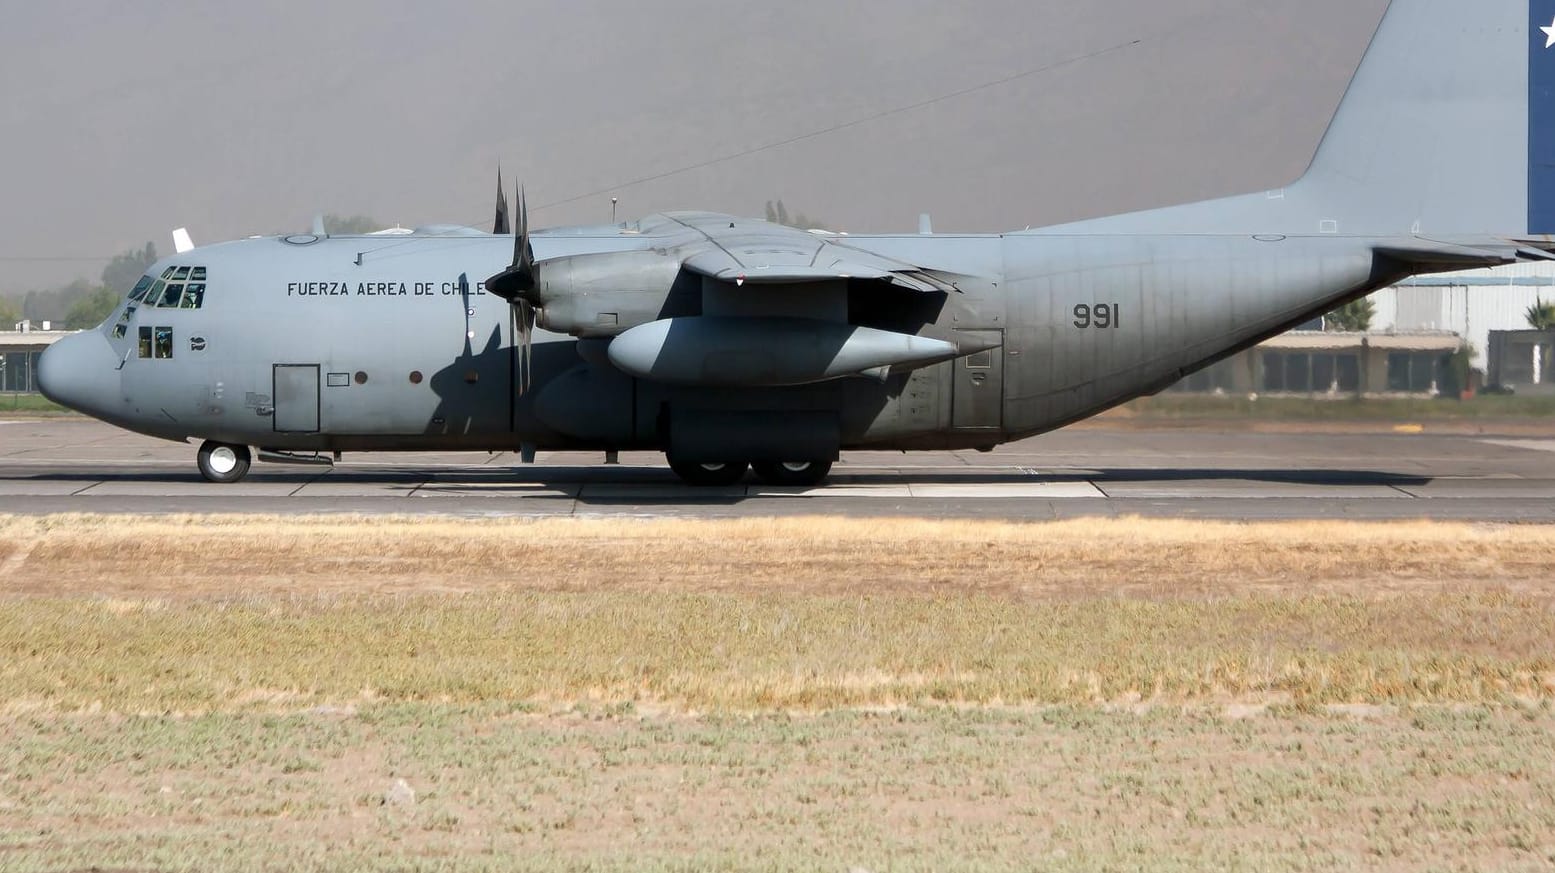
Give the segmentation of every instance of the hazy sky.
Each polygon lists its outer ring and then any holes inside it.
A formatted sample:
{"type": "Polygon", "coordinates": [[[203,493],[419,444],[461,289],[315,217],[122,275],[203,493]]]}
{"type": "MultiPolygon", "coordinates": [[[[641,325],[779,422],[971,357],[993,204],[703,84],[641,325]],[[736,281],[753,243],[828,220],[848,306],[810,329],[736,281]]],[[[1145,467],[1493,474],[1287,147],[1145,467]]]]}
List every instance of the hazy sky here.
{"type": "Polygon", "coordinates": [[[95,276],[108,256],[151,239],[166,253],[172,228],[186,224],[199,242],[306,227],[316,212],[366,213],[388,223],[489,223],[496,165],[529,188],[538,226],[609,220],[609,194],[620,196],[622,218],[665,209],[706,209],[758,215],[769,198],[853,232],[910,230],[927,210],[940,231],[1005,230],[1276,186],[1303,170],[1385,6],[1385,0],[966,0],[656,0],[460,0],[456,2],[71,2],[5,4],[0,26],[0,293],[95,276]]]}

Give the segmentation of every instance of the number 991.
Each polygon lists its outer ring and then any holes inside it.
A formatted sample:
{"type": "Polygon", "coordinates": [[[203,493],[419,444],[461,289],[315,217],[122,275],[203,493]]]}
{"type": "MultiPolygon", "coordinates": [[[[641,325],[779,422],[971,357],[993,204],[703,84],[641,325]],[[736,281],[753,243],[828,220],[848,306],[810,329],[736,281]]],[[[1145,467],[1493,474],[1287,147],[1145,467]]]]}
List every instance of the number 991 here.
{"type": "Polygon", "coordinates": [[[1081,329],[1118,329],[1120,325],[1120,307],[1117,303],[1107,304],[1079,304],[1074,307],[1073,314],[1075,327],[1081,329]]]}

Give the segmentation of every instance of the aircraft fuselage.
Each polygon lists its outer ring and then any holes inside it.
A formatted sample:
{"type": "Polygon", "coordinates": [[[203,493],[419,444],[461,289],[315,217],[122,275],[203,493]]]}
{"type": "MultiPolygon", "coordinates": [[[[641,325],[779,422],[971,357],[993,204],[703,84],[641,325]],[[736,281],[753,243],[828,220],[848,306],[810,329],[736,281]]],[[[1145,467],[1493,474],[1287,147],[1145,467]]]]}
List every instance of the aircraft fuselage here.
{"type": "MultiPolygon", "coordinates": [[[[151,275],[182,264],[206,268],[209,286],[199,309],[124,304],[99,330],[64,342],[103,344],[89,397],[54,385],[68,403],[131,430],[171,439],[203,439],[291,451],[510,450],[524,444],[551,450],[665,448],[665,416],[680,411],[836,415],[842,448],[981,448],[1051,429],[1170,383],[1186,372],[1394,278],[1380,271],[1366,241],[1345,238],[1018,235],[847,237],[847,245],[962,276],[955,293],[913,294],[859,287],[835,291],[847,304],[837,318],[905,333],[979,343],[989,350],[908,371],[782,387],[712,387],[661,384],[624,375],[603,358],[603,341],[537,332],[526,356],[510,303],[486,292],[481,279],[503,269],[511,250],[511,237],[263,238],[210,246],[157,264],[151,275]],[[147,328],[155,339],[149,352],[140,341],[147,328]]],[[[542,260],[638,244],[611,230],[537,235],[533,242],[542,260]]],[[[694,316],[719,289],[673,304],[694,316]]],[[[810,299],[795,304],[800,314],[814,310],[810,299]]]]}

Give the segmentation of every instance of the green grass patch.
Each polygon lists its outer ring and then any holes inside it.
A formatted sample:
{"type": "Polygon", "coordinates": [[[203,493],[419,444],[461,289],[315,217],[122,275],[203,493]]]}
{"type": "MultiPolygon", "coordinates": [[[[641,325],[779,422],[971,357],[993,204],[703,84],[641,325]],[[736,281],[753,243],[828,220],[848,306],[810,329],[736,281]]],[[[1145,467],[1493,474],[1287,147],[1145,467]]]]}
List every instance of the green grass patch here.
{"type": "Polygon", "coordinates": [[[38,394],[0,393],[0,416],[12,413],[24,414],[75,415],[73,411],[52,402],[38,394]]]}
{"type": "Polygon", "coordinates": [[[68,869],[588,870],[595,871],[805,870],[1151,870],[1544,869],[1555,860],[1555,718],[1548,710],[1415,708],[1358,717],[1329,714],[1233,717],[1212,710],[1115,712],[1060,707],[1021,711],[924,710],[790,715],[671,717],[583,708],[535,714],[500,705],[407,704],[281,715],[222,714],[193,717],[26,716],[7,721],[0,753],[0,858],[16,873],[68,869]],[[397,779],[414,791],[413,803],[386,799],[397,779]]]}

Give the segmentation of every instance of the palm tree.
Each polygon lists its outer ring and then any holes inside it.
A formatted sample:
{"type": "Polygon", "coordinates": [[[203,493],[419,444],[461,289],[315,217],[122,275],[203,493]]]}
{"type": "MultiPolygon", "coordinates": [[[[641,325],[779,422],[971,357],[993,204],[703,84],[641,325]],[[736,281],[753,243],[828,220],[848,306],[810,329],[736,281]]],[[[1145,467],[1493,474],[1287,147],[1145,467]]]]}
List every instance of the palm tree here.
{"type": "Polygon", "coordinates": [[[1327,330],[1364,333],[1369,330],[1375,314],[1375,305],[1370,298],[1362,298],[1351,302],[1327,314],[1324,318],[1327,330]]]}
{"type": "Polygon", "coordinates": [[[1543,331],[1555,330],[1555,303],[1547,303],[1538,298],[1535,304],[1529,307],[1525,314],[1528,323],[1533,329],[1543,331]]]}

